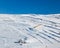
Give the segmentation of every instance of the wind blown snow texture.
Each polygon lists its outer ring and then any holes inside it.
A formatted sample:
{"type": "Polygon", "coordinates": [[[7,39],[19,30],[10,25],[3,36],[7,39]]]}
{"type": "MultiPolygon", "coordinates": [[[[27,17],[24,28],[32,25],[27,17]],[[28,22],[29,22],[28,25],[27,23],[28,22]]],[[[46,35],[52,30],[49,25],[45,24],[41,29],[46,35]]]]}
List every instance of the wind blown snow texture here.
{"type": "Polygon", "coordinates": [[[60,48],[60,14],[56,14],[46,15],[42,15],[28,14],[13,15],[5,14],[0,14],[0,48],[60,48]]]}

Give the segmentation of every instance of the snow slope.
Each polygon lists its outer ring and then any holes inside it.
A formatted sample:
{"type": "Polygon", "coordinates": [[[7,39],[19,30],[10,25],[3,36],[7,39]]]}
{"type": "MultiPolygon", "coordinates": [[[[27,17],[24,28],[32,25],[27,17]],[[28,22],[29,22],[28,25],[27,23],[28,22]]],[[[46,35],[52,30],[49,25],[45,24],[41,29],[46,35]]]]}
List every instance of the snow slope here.
{"type": "Polygon", "coordinates": [[[0,14],[0,48],[60,48],[60,14],[56,14],[44,15],[36,14],[38,15],[34,14],[17,14],[19,15],[15,14],[0,14]]]}

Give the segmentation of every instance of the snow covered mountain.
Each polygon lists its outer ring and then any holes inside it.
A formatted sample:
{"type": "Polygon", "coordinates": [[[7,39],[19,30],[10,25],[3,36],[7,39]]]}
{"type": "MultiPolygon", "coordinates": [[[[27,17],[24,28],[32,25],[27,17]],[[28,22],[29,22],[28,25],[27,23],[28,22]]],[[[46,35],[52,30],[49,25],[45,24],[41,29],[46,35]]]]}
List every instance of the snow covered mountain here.
{"type": "Polygon", "coordinates": [[[0,48],[60,48],[60,14],[56,14],[44,15],[36,14],[38,15],[34,14],[17,14],[19,15],[13,14],[0,14],[0,48]]]}

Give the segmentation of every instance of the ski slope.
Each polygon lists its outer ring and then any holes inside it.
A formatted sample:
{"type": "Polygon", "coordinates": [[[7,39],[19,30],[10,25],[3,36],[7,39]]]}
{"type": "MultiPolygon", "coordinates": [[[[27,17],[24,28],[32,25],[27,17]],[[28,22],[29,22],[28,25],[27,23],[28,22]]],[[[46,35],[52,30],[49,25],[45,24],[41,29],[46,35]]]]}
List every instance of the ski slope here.
{"type": "Polygon", "coordinates": [[[60,48],[60,14],[50,14],[46,15],[34,14],[0,14],[0,48],[60,48]]]}

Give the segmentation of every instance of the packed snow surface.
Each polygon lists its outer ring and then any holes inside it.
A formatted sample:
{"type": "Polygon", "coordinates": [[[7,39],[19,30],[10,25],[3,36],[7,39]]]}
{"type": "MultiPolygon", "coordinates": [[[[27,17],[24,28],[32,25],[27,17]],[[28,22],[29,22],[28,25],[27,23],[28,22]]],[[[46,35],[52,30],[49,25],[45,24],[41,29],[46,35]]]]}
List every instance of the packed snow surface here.
{"type": "Polygon", "coordinates": [[[47,15],[33,14],[0,14],[0,48],[60,48],[60,14],[51,14],[47,15]]]}

